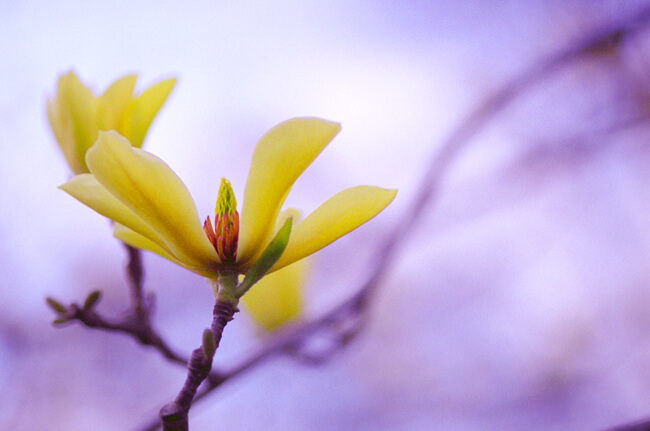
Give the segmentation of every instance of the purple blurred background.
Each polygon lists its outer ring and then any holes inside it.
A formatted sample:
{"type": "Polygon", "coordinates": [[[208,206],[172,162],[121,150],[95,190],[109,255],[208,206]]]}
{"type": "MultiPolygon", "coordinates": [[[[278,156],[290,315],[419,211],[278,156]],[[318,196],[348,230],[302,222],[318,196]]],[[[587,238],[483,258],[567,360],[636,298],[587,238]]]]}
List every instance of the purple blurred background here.
{"type": "MultiPolygon", "coordinates": [[[[99,310],[115,316],[128,305],[124,250],[111,236],[108,222],[56,188],[70,176],[47,125],[45,102],[59,75],[72,68],[98,94],[120,75],[139,73],[138,89],[173,75],[180,81],[149,132],[145,148],[163,158],[188,185],[203,216],[212,211],[220,178],[226,176],[241,197],[254,143],[267,129],[289,117],[313,115],[343,123],[343,131],[300,179],[286,202],[309,212],[337,191],[360,183],[400,189],[396,201],[376,219],[315,256],[307,294],[307,315],[317,315],[354,291],[372,266],[373,253],[408,208],[424,169],[440,142],[478,102],[534,62],[601,24],[624,17],[644,6],[643,2],[479,1],[385,1],[172,2],[168,1],[60,2],[3,0],[0,10],[0,231],[0,428],[17,431],[136,430],[177,393],[186,372],[125,336],[95,331],[76,325],[57,330],[43,298],[50,295],[66,303],[80,301],[95,288],[105,292],[99,310]]],[[[350,430],[500,429],[569,430],[601,429],[650,415],[650,157],[648,127],[648,36],[646,31],[612,55],[582,60],[537,86],[489,125],[451,164],[437,203],[429,207],[388,272],[366,331],[351,347],[321,367],[306,367],[289,358],[275,359],[223,387],[191,412],[191,429],[350,430]]],[[[146,288],[157,293],[155,324],[174,347],[189,353],[211,320],[212,296],[207,282],[155,256],[145,255],[146,288]]],[[[243,313],[228,327],[215,363],[228,366],[255,349],[260,339],[243,313]]]]}

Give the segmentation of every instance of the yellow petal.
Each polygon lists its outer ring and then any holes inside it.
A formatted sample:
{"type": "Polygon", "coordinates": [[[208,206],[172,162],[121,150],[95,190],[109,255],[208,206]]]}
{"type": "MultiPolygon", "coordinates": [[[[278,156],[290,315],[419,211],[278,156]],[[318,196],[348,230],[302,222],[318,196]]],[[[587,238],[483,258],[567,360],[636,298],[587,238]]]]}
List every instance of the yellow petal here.
{"type": "Polygon", "coordinates": [[[272,331],[300,316],[303,309],[303,288],[308,268],[308,259],[304,259],[264,277],[245,294],[240,300],[256,324],[268,331],[272,331]]]}
{"type": "Polygon", "coordinates": [[[75,145],[76,157],[81,165],[87,170],[84,158],[86,152],[94,142],[97,136],[97,118],[96,113],[97,103],[91,91],[81,83],[77,77],[72,71],[66,75],[61,77],[58,83],[58,89],[57,98],[60,104],[60,109],[68,111],[70,116],[75,145]]]}
{"type": "Polygon", "coordinates": [[[81,164],[77,156],[76,147],[74,137],[74,133],[71,116],[68,110],[61,109],[61,105],[58,97],[52,100],[48,99],[46,105],[48,120],[55,138],[66,160],[72,171],[77,175],[88,171],[85,164],[81,164]]]}
{"type": "Polygon", "coordinates": [[[167,247],[154,230],[130,209],[116,198],[98,182],[94,176],[90,174],[82,174],[74,177],[64,184],[58,187],[100,214],[122,225],[126,226],[144,236],[157,243],[162,247],[167,247]]]}
{"type": "Polygon", "coordinates": [[[115,130],[120,132],[119,128],[122,122],[123,117],[127,110],[133,98],[133,93],[138,75],[128,75],[115,81],[102,95],[98,100],[98,124],[99,130],[115,130]]]}
{"type": "Polygon", "coordinates": [[[238,253],[238,263],[245,264],[256,258],[263,250],[270,238],[279,211],[290,189],[297,178],[311,163],[340,130],[340,124],[314,118],[296,118],[277,125],[262,137],[254,150],[244,195],[238,253]]]}
{"type": "Polygon", "coordinates": [[[86,161],[91,172],[100,184],[153,228],[172,254],[188,266],[210,268],[220,261],[202,228],[195,205],[186,187],[180,179],[162,160],[151,154],[131,146],[128,140],[113,131],[99,133],[98,142],[86,153],[86,161]]]}
{"type": "Polygon", "coordinates": [[[216,273],[212,271],[207,271],[203,268],[193,268],[188,266],[179,260],[158,244],[130,229],[115,222],[113,234],[116,238],[133,247],[150,251],[178,265],[205,277],[212,278],[216,277],[216,273]]]}
{"type": "Polygon", "coordinates": [[[387,206],[394,198],[398,191],[369,186],[357,186],[338,193],[323,204],[307,217],[294,225],[287,247],[280,259],[269,272],[272,272],[301,259],[319,250],[373,218],[387,206]]]}
{"type": "Polygon", "coordinates": [[[157,243],[119,223],[114,223],[113,235],[125,243],[133,247],[150,251],[179,265],[184,266],[181,262],[157,243]]]}
{"type": "Polygon", "coordinates": [[[130,104],[129,111],[123,120],[121,133],[130,140],[133,146],[137,147],[141,147],[148,130],[155,117],[165,102],[176,83],[176,78],[161,81],[146,90],[135,100],[130,104]]]}

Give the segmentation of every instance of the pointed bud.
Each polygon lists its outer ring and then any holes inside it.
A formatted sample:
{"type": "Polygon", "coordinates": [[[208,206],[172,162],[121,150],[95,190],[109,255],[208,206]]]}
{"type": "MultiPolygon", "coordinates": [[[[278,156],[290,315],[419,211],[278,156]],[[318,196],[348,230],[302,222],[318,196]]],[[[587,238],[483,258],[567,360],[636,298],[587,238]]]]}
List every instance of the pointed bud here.
{"type": "Polygon", "coordinates": [[[230,183],[227,179],[222,178],[217,200],[215,211],[215,221],[213,229],[209,215],[204,224],[203,228],[207,236],[214,248],[222,263],[231,264],[235,264],[238,243],[239,225],[239,215],[236,209],[237,203],[230,183]]]}
{"type": "Polygon", "coordinates": [[[89,310],[98,302],[101,297],[101,292],[97,290],[95,290],[88,295],[83,305],[83,310],[89,310]]]}
{"type": "Polygon", "coordinates": [[[204,355],[206,358],[211,360],[215,353],[216,349],[216,341],[214,335],[211,330],[205,328],[203,335],[202,347],[204,355]]]}
{"type": "Polygon", "coordinates": [[[67,308],[62,304],[50,297],[46,297],[46,302],[50,308],[58,314],[66,314],[67,312],[67,308]]]}

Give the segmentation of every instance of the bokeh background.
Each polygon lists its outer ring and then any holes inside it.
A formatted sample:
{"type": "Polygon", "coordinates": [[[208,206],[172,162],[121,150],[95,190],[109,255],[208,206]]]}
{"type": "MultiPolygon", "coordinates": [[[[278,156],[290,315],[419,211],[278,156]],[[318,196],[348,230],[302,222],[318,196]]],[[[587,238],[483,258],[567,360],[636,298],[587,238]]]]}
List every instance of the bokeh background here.
{"type": "MultiPolygon", "coordinates": [[[[607,22],[616,21],[647,5],[642,2],[590,1],[274,1],[114,1],[110,2],[1,0],[0,9],[0,428],[18,431],[57,430],[137,430],[177,393],[186,372],[125,335],[94,331],[78,325],[55,329],[44,296],[77,303],[95,288],[105,292],[99,310],[117,316],[128,304],[124,249],[111,237],[109,223],[56,188],[71,176],[48,128],[44,105],[59,75],[72,69],[99,94],[117,77],[138,72],[140,90],[165,77],[179,77],[178,84],[151,128],[144,146],[169,163],[190,188],[201,214],[211,214],[221,176],[228,177],[241,197],[254,143],[267,129],[289,117],[313,115],[341,122],[344,130],[300,179],[286,202],[309,212],[334,193],[351,185],[368,184],[400,189],[396,201],[376,219],[315,256],[306,293],[306,316],[316,316],[355,291],[373,267],[374,253],[408,209],[427,164],[445,138],[476,104],[541,58],[607,22]]],[[[438,197],[411,230],[387,272],[365,332],[350,347],[320,367],[307,367],[288,357],[276,358],[226,385],[191,411],[191,429],[341,430],[514,429],[565,430],[599,429],[650,416],[650,161],[648,126],[648,32],[641,33],[612,52],[596,52],[537,85],[495,120],[450,162],[438,197]]],[[[155,256],[145,255],[146,288],[157,294],[155,324],[175,348],[189,353],[211,320],[212,295],[205,281],[155,256]]],[[[215,363],[227,367],[253,351],[262,341],[243,313],[229,325],[215,363]]]]}

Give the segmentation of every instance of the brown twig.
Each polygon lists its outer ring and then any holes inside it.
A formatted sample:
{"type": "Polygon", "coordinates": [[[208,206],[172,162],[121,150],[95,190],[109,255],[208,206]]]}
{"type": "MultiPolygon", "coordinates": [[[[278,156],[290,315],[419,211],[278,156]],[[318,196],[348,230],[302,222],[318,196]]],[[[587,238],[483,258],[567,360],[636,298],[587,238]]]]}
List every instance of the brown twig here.
{"type": "Polygon", "coordinates": [[[155,348],[166,358],[172,362],[185,366],[188,360],[171,349],[165,341],[153,327],[150,319],[153,296],[149,295],[146,299],[142,288],[143,272],[140,250],[125,245],[129,256],[127,271],[131,301],[131,306],[120,319],[115,320],[105,318],[94,309],[101,296],[99,291],[92,292],[81,307],[76,303],[66,306],[50,298],[46,298],[48,303],[58,315],[54,323],[59,326],[77,321],[89,328],[125,333],[131,335],[142,344],[155,348]]]}
{"type": "Polygon", "coordinates": [[[85,309],[74,303],[67,307],[67,312],[61,317],[71,322],[76,320],[90,328],[99,329],[129,334],[136,338],[141,344],[150,346],[156,348],[166,358],[171,361],[184,366],[187,362],[183,357],[173,351],[157,333],[153,329],[149,323],[145,324],[133,314],[128,314],[121,320],[116,322],[110,321],[100,315],[93,309],[85,309]]]}
{"type": "Polygon", "coordinates": [[[128,254],[129,258],[126,268],[129,282],[131,302],[131,307],[138,316],[144,320],[148,320],[151,305],[153,298],[145,304],[143,284],[144,271],[143,269],[140,250],[131,246],[124,244],[128,254]]]}
{"type": "Polygon", "coordinates": [[[225,300],[218,296],[213,311],[213,319],[210,331],[212,335],[210,346],[206,348],[205,335],[203,345],[193,351],[188,364],[188,374],[185,382],[175,400],[165,405],[160,411],[161,423],[164,431],[188,431],[189,427],[188,414],[199,386],[210,374],[214,352],[218,347],[226,324],[233,319],[234,314],[238,311],[236,299],[229,298],[225,300]]]}

